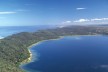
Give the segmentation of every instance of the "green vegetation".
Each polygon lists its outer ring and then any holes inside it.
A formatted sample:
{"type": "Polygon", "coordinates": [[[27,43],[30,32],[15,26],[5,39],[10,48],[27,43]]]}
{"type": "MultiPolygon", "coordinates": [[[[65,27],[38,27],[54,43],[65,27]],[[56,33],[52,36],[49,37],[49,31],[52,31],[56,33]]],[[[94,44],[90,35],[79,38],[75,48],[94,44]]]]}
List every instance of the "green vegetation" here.
{"type": "Polygon", "coordinates": [[[71,26],[69,27],[60,28],[52,29],[43,30],[31,33],[25,32],[20,33],[12,35],[0,40],[0,72],[23,72],[19,67],[19,66],[21,63],[23,61],[29,57],[30,55],[28,51],[27,47],[33,44],[43,40],[54,39],[61,37],[59,36],[75,35],[91,35],[102,34],[106,34],[108,33],[108,29],[107,27],[103,27],[97,26],[98,27],[79,26],[71,26]]]}

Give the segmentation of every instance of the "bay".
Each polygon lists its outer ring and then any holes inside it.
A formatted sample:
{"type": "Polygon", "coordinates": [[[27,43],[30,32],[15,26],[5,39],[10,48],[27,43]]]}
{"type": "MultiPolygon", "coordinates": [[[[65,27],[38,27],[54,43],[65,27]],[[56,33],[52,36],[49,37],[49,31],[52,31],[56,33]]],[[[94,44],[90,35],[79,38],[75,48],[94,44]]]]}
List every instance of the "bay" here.
{"type": "Polygon", "coordinates": [[[33,55],[33,58],[31,62],[27,64],[25,64],[22,68],[28,72],[108,72],[108,37],[106,36],[68,36],[61,39],[56,40],[52,40],[44,41],[35,46],[34,46],[30,49],[33,55]]]}

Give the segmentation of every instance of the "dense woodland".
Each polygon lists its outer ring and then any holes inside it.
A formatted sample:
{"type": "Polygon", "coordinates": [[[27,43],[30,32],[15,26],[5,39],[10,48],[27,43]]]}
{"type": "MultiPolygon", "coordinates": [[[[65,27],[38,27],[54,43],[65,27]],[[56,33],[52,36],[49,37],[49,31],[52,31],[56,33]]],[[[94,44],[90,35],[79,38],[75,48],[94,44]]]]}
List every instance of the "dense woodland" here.
{"type": "Polygon", "coordinates": [[[70,27],[66,27],[53,29],[40,30],[36,32],[28,33],[30,32],[23,32],[16,34],[14,34],[5,38],[0,40],[0,72],[25,72],[23,71],[19,68],[20,63],[29,57],[30,55],[28,51],[27,47],[35,43],[43,40],[54,39],[59,38],[61,36],[76,35],[99,35],[97,34],[107,35],[108,33],[108,27],[106,26],[68,26],[70,27]]]}

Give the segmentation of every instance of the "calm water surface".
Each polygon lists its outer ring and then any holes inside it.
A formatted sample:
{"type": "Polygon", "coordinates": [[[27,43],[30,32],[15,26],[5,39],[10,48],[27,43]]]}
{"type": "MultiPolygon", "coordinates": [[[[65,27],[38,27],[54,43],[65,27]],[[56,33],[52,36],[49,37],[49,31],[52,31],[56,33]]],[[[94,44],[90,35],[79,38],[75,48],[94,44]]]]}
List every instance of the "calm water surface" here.
{"type": "Polygon", "coordinates": [[[45,41],[31,48],[31,53],[32,51],[33,57],[32,62],[29,63],[21,67],[29,72],[108,72],[108,37],[106,36],[80,36],[68,37],[70,36],[57,40],[53,40],[45,41]]]}

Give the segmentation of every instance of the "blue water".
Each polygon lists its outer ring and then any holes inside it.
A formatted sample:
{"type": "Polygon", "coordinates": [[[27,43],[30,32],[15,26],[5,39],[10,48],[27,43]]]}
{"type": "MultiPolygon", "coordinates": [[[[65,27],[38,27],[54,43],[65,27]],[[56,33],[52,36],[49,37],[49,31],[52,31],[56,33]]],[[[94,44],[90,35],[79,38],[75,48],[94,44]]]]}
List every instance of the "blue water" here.
{"type": "Polygon", "coordinates": [[[33,32],[39,30],[53,28],[57,27],[56,26],[48,25],[38,25],[36,26],[0,26],[0,38],[3,37],[5,37],[16,33],[23,32],[33,32]]]}
{"type": "Polygon", "coordinates": [[[24,69],[28,71],[26,72],[108,72],[108,37],[106,36],[75,36],[71,37],[69,36],[58,40],[53,40],[45,41],[31,48],[31,53],[32,51],[33,57],[32,62],[31,62],[27,64],[22,67],[24,69]]]}

